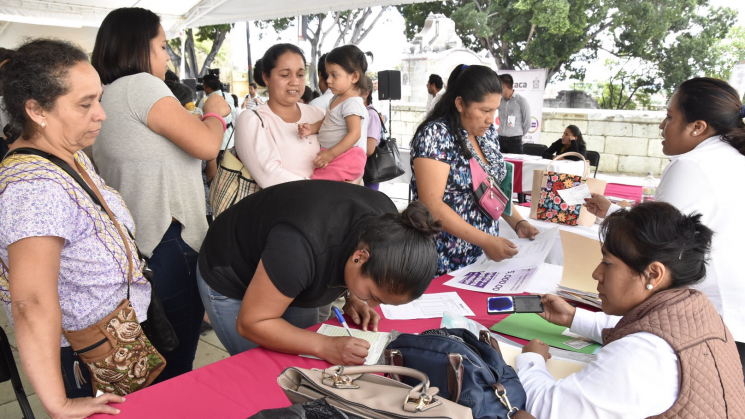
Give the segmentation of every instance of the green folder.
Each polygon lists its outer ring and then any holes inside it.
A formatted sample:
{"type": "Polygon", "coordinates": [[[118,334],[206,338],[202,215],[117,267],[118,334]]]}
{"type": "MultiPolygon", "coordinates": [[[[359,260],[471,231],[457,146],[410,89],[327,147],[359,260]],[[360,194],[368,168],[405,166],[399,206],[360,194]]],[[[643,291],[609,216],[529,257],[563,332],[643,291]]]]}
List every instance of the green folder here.
{"type": "Polygon", "coordinates": [[[505,162],[506,170],[506,175],[503,181],[499,185],[501,189],[507,197],[508,201],[504,213],[505,215],[510,216],[512,215],[513,205],[512,197],[514,188],[514,164],[509,162],[505,162]]]}
{"type": "Polygon", "coordinates": [[[490,328],[496,332],[528,340],[539,339],[550,346],[566,350],[587,354],[592,354],[601,346],[595,343],[578,350],[562,343],[574,339],[561,333],[567,328],[550,323],[534,313],[514,313],[490,328]]]}

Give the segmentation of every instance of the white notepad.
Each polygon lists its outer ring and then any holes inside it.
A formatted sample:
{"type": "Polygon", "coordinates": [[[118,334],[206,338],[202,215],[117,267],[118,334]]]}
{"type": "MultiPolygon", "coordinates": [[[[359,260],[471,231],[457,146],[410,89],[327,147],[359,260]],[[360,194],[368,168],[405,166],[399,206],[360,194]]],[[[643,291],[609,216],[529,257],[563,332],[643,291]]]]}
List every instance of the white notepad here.
{"type": "MultiPolygon", "coordinates": [[[[370,343],[370,348],[364,364],[367,365],[375,365],[380,357],[383,353],[390,339],[390,334],[385,332],[364,331],[357,329],[350,329],[352,333],[353,337],[365,340],[370,343]]],[[[318,329],[317,333],[327,336],[333,337],[344,336],[348,336],[346,329],[342,327],[324,324],[318,329]]],[[[301,355],[301,356],[318,359],[319,358],[309,355],[301,355]]]]}

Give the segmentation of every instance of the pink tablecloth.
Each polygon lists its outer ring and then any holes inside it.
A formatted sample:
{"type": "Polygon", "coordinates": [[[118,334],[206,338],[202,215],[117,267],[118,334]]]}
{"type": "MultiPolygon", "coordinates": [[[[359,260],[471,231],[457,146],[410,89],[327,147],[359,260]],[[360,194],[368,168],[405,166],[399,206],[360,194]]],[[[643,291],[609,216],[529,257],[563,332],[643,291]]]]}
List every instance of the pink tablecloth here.
{"type": "Polygon", "coordinates": [[[635,200],[637,204],[641,201],[642,187],[640,186],[627,185],[614,183],[607,183],[604,195],[609,196],[621,198],[629,200],[635,200]]]}
{"type": "MultiPolygon", "coordinates": [[[[139,418],[159,418],[244,419],[263,409],[289,406],[289,402],[276,382],[278,376],[286,367],[295,366],[307,368],[325,368],[328,362],[274,352],[260,347],[201,368],[192,372],[137,392],[126,397],[127,401],[120,405],[113,405],[122,410],[116,419],[139,418]]],[[[457,289],[459,294],[476,315],[473,319],[488,327],[506,317],[506,315],[489,315],[486,311],[487,294],[457,289]]],[[[440,326],[441,318],[401,321],[389,320],[382,317],[379,326],[380,331],[420,332],[440,326]]],[[[446,275],[433,281],[427,292],[431,293],[456,291],[442,284],[451,278],[446,275]]],[[[111,419],[109,415],[94,415],[95,419],[111,419]]],[[[328,321],[332,324],[339,324],[334,321],[328,321]]]]}

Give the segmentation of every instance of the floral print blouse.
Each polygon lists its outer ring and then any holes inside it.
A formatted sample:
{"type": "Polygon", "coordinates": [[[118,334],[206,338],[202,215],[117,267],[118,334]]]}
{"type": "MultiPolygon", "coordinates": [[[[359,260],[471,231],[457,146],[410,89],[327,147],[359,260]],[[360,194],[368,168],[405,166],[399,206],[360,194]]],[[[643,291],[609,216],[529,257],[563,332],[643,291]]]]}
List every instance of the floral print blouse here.
{"type": "MultiPolygon", "coordinates": [[[[413,199],[418,199],[417,181],[413,168],[414,158],[427,158],[444,162],[450,165],[450,171],[444,192],[443,201],[467,222],[482,231],[494,236],[499,236],[499,222],[484,215],[478,207],[475,199],[469,163],[461,148],[456,141],[449,124],[446,120],[440,119],[427,124],[414,138],[411,145],[411,158],[412,172],[411,185],[413,199]]],[[[482,248],[442,231],[436,238],[438,257],[437,276],[456,270],[474,263],[483,253],[482,248]]],[[[489,176],[501,182],[506,175],[505,163],[499,148],[497,131],[493,124],[482,137],[477,137],[477,141],[487,161],[483,163],[467,139],[467,131],[460,129],[460,135],[464,136],[465,143],[474,157],[479,161],[489,176]]]]}

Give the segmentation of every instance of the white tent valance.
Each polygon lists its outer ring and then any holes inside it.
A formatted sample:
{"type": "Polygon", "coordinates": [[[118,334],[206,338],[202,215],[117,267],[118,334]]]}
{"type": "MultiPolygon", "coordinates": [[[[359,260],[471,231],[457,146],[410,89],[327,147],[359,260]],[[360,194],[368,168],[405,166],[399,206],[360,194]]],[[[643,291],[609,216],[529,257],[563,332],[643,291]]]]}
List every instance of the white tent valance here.
{"type": "Polygon", "coordinates": [[[209,25],[279,18],[326,12],[330,10],[344,10],[375,6],[410,3],[423,0],[317,0],[306,2],[293,0],[94,0],[0,0],[0,47],[14,47],[23,36],[57,36],[72,40],[87,48],[92,28],[97,28],[106,15],[112,10],[123,7],[140,7],[148,9],[161,16],[162,22],[169,38],[177,36],[182,29],[209,25]],[[40,29],[37,25],[47,26],[52,29],[40,29]]]}

